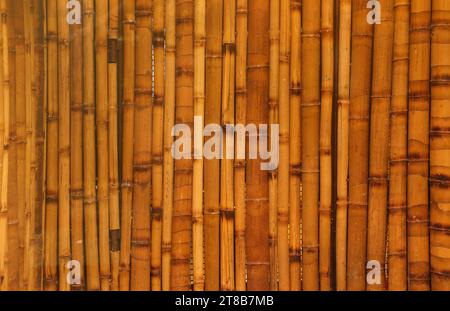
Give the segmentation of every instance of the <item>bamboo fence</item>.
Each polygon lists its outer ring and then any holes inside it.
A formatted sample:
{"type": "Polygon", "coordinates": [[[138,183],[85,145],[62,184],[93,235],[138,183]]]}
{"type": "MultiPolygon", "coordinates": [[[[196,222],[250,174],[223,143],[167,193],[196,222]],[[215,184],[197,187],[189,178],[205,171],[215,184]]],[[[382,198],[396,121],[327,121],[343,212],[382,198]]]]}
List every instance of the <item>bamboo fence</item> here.
{"type": "Polygon", "coordinates": [[[450,1],[446,0],[73,0],[0,0],[0,290],[123,290],[251,290],[450,290],[450,1]],[[271,146],[278,164],[265,171],[262,165],[270,159],[260,151],[271,146]]]}

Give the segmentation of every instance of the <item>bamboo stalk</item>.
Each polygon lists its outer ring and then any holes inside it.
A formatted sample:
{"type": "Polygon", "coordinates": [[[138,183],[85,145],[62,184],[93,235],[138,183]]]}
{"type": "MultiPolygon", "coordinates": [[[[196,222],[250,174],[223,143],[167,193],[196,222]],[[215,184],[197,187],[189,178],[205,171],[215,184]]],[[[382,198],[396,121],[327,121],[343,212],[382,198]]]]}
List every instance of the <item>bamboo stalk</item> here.
{"type": "Polygon", "coordinates": [[[108,146],[108,79],[107,44],[108,37],[107,33],[108,29],[108,0],[99,0],[95,1],[96,14],[95,19],[95,38],[96,82],[96,126],[97,154],[102,156],[97,156],[97,185],[98,207],[99,255],[99,260],[100,286],[101,290],[106,291],[110,289],[110,283],[111,271],[109,247],[109,169],[108,146]]]}
{"type": "Polygon", "coordinates": [[[320,23],[321,4],[320,1],[312,0],[304,0],[302,3],[302,14],[303,18],[302,23],[302,68],[303,72],[308,72],[308,75],[302,75],[302,85],[303,89],[302,100],[302,176],[303,209],[302,211],[303,227],[303,288],[306,290],[319,290],[319,217],[318,213],[319,201],[319,143],[320,121],[320,23]]]}
{"type": "Polygon", "coordinates": [[[301,109],[301,85],[302,81],[301,58],[302,47],[301,34],[301,0],[293,0],[291,3],[291,38],[290,61],[290,96],[289,119],[289,182],[290,186],[289,195],[289,244],[290,286],[290,290],[295,291],[301,290],[301,235],[300,231],[301,213],[300,187],[301,183],[301,109]]]}
{"type": "Polygon", "coordinates": [[[175,50],[176,38],[175,34],[176,26],[176,13],[175,0],[167,0],[165,3],[165,20],[166,42],[165,74],[164,95],[164,140],[163,195],[162,252],[162,290],[166,291],[170,289],[171,285],[171,264],[172,242],[173,194],[174,176],[173,171],[174,165],[171,150],[173,140],[171,132],[174,124],[175,109],[176,81],[176,59],[175,50]]]}
{"type": "MultiPolygon", "coordinates": [[[[238,159],[237,156],[235,160],[234,181],[235,217],[235,227],[234,231],[235,237],[235,274],[236,290],[242,291],[246,290],[246,192],[246,182],[245,178],[246,172],[246,164],[245,159],[238,159]]],[[[247,88],[247,56],[248,0],[237,0],[236,21],[236,67],[235,71],[236,75],[235,96],[235,120],[237,124],[246,124],[247,88]]]]}
{"type": "Polygon", "coordinates": [[[389,117],[391,97],[392,77],[393,35],[394,26],[393,17],[393,0],[386,0],[381,7],[381,14],[382,18],[381,23],[375,26],[374,35],[372,86],[371,96],[370,147],[369,189],[368,210],[367,249],[367,260],[377,260],[381,267],[380,284],[367,284],[367,290],[383,290],[385,287],[385,275],[384,271],[386,252],[386,234],[388,175],[389,117]]]}
{"type": "Polygon", "coordinates": [[[428,290],[430,286],[429,269],[429,236],[428,227],[429,217],[428,213],[429,203],[428,193],[429,159],[429,87],[430,65],[430,21],[431,1],[422,1],[412,0],[411,5],[410,34],[409,100],[408,133],[408,156],[409,160],[408,173],[408,270],[409,285],[408,290],[428,290]]]}
{"type": "Polygon", "coordinates": [[[154,16],[153,21],[154,70],[154,91],[153,114],[152,161],[153,161],[152,170],[152,222],[151,226],[152,230],[151,273],[151,287],[153,291],[161,291],[161,249],[162,227],[161,219],[162,215],[163,191],[163,124],[164,83],[165,51],[164,52],[165,42],[164,25],[165,21],[164,16],[164,0],[154,0],[153,5],[154,16]]]}
{"type": "MultiPolygon", "coordinates": [[[[258,290],[270,290],[270,272],[269,261],[270,257],[269,244],[269,194],[268,173],[260,168],[261,159],[247,161],[246,172],[246,243],[247,265],[247,289],[251,291],[258,290]]],[[[269,62],[270,48],[269,27],[269,0],[249,0],[248,5],[248,56],[247,87],[248,91],[246,119],[247,123],[262,124],[267,124],[268,120],[269,80],[269,62]]]]}
{"type": "Polygon", "coordinates": [[[450,291],[450,277],[449,270],[450,258],[448,254],[450,247],[450,214],[448,208],[450,201],[449,191],[450,161],[450,105],[448,93],[450,84],[450,64],[448,57],[450,50],[450,6],[448,1],[434,0],[432,4],[432,31],[431,54],[431,118],[430,141],[430,246],[431,268],[431,289],[436,290],[450,291]]]}
{"type": "Polygon", "coordinates": [[[347,239],[347,290],[364,290],[366,285],[365,271],[366,267],[366,249],[368,181],[369,140],[369,121],[371,70],[372,54],[373,26],[367,22],[367,11],[366,7],[367,1],[363,0],[353,0],[352,5],[352,20],[351,73],[349,119],[349,193],[347,239]]]}
{"type": "Polygon", "coordinates": [[[349,106],[350,84],[351,30],[352,8],[352,0],[342,0],[339,4],[339,29],[338,58],[339,62],[338,67],[338,87],[337,118],[337,191],[336,214],[336,289],[341,291],[347,289],[346,280],[347,258],[347,225],[348,203],[348,178],[349,156],[348,152],[349,142],[349,106]]]}
{"type": "MultiPolygon", "coordinates": [[[[223,149],[223,157],[221,162],[220,205],[220,289],[226,291],[235,290],[235,279],[234,268],[235,264],[234,241],[234,220],[235,216],[234,209],[234,162],[228,154],[234,155],[234,151],[227,143],[234,140],[234,131],[230,132],[228,130],[225,135],[226,139],[225,145],[223,149]]],[[[230,1],[224,2],[224,12],[223,25],[224,29],[223,38],[223,61],[222,84],[222,128],[228,129],[230,124],[234,124],[235,118],[235,72],[236,56],[235,51],[236,37],[235,39],[236,27],[235,21],[236,13],[236,2],[230,1]]]]}
{"type": "MultiPolygon", "coordinates": [[[[205,124],[220,124],[221,118],[221,101],[222,79],[222,58],[223,0],[211,0],[206,2],[206,81],[208,82],[205,87],[205,124]]],[[[205,246],[205,290],[219,290],[220,283],[219,279],[220,275],[219,270],[220,261],[219,256],[220,241],[219,234],[220,163],[220,159],[206,159],[204,162],[204,224],[205,246]]]]}

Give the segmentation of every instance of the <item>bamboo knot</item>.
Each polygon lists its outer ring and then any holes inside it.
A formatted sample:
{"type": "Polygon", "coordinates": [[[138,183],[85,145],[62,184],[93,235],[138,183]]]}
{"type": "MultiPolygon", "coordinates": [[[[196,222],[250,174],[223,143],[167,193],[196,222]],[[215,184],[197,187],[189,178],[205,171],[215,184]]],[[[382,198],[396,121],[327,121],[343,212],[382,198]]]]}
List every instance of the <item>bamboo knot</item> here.
{"type": "Polygon", "coordinates": [[[151,9],[145,9],[138,8],[135,12],[135,17],[141,17],[145,18],[152,17],[153,13],[151,9]]]}
{"type": "Polygon", "coordinates": [[[320,31],[316,32],[302,32],[301,37],[307,39],[313,39],[320,38],[320,31]]]}
{"type": "Polygon", "coordinates": [[[125,25],[129,25],[134,26],[136,23],[137,22],[133,19],[125,19],[121,22],[125,25]]]}
{"type": "Polygon", "coordinates": [[[317,107],[321,105],[320,101],[302,101],[301,106],[303,108],[313,107],[317,107]]]}

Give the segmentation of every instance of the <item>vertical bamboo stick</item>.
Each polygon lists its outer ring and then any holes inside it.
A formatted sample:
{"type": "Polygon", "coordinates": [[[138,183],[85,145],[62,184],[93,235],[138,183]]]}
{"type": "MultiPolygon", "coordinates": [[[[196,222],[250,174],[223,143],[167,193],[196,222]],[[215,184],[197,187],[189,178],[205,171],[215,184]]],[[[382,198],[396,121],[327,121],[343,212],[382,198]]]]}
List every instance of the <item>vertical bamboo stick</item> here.
{"type": "Polygon", "coordinates": [[[319,217],[318,213],[319,199],[319,142],[320,120],[320,23],[321,4],[320,1],[312,0],[304,0],[302,4],[302,13],[303,17],[302,24],[302,70],[308,74],[302,74],[302,85],[303,89],[302,106],[302,178],[303,208],[302,212],[303,226],[303,288],[306,290],[319,290],[319,259],[318,255],[319,241],[319,217]]]}
{"type": "Polygon", "coordinates": [[[349,120],[349,187],[347,251],[347,290],[364,290],[366,283],[365,271],[366,263],[366,237],[368,186],[367,188],[369,151],[369,124],[370,94],[372,51],[373,26],[367,22],[367,11],[366,7],[367,1],[363,0],[352,0],[352,23],[351,72],[350,97],[349,120]]]}
{"type": "MultiPolygon", "coordinates": [[[[234,290],[235,286],[234,261],[235,263],[234,244],[234,220],[235,216],[234,209],[234,164],[228,153],[234,156],[234,150],[227,144],[234,139],[234,130],[232,133],[228,132],[223,136],[226,137],[221,164],[220,203],[220,290],[234,290]]],[[[234,124],[235,118],[235,65],[236,61],[235,48],[236,39],[235,37],[236,27],[235,23],[236,11],[236,3],[232,1],[226,1],[224,4],[224,12],[223,54],[222,93],[222,128],[226,130],[230,124],[234,124]]]]}
{"type": "Polygon", "coordinates": [[[152,162],[152,222],[151,226],[152,230],[151,273],[151,287],[153,291],[157,291],[161,290],[161,247],[162,225],[161,220],[162,214],[163,192],[163,126],[164,80],[165,55],[164,46],[165,48],[164,19],[164,0],[154,0],[153,5],[153,35],[154,57],[154,90],[153,113],[152,162]]]}
{"type": "MultiPolygon", "coordinates": [[[[270,272],[269,261],[270,257],[269,246],[269,196],[268,173],[260,168],[261,159],[247,161],[246,174],[246,210],[247,214],[246,221],[247,284],[247,289],[251,291],[258,290],[269,290],[270,282],[270,272]]],[[[270,48],[269,27],[269,0],[249,0],[248,5],[248,58],[247,87],[248,91],[246,119],[247,123],[262,124],[267,124],[268,120],[269,80],[269,55],[270,48]]]]}
{"type": "Polygon", "coordinates": [[[135,57],[136,61],[135,80],[135,101],[134,136],[135,138],[133,159],[134,177],[131,246],[131,290],[150,290],[150,271],[151,241],[150,216],[151,200],[150,196],[151,188],[151,149],[152,143],[150,134],[152,127],[152,54],[151,11],[152,7],[150,1],[140,0],[136,0],[136,44],[135,57]]]}
{"type": "Polygon", "coordinates": [[[429,239],[428,224],[429,220],[428,201],[429,149],[429,96],[430,56],[430,31],[431,1],[422,1],[412,0],[411,5],[410,34],[409,100],[408,133],[408,155],[409,159],[408,174],[408,273],[409,283],[408,290],[428,290],[430,286],[429,269],[429,239]]]}
{"type": "Polygon", "coordinates": [[[293,0],[291,3],[291,39],[290,62],[290,96],[289,119],[289,155],[290,171],[289,182],[290,186],[289,195],[289,248],[290,252],[289,256],[290,274],[290,290],[296,291],[301,290],[301,236],[300,231],[301,209],[300,191],[301,177],[301,84],[302,80],[301,59],[302,44],[301,37],[301,0],[293,0]]]}
{"type": "MultiPolygon", "coordinates": [[[[238,159],[236,156],[235,163],[234,183],[235,213],[235,272],[236,290],[242,291],[246,289],[246,238],[245,234],[246,230],[246,182],[245,178],[246,172],[246,164],[245,159],[238,159]]],[[[247,87],[247,56],[248,0],[237,0],[236,23],[236,83],[235,88],[236,92],[235,97],[235,118],[236,124],[246,124],[247,87]]]]}
{"type": "Polygon", "coordinates": [[[433,0],[432,7],[431,84],[431,114],[430,147],[430,231],[431,283],[432,290],[450,291],[450,276],[449,272],[450,258],[449,254],[450,244],[450,215],[448,207],[450,203],[450,193],[449,189],[450,179],[450,103],[449,99],[450,71],[450,63],[448,55],[450,54],[450,5],[449,1],[433,0]]]}
{"type": "MultiPolygon", "coordinates": [[[[221,101],[222,79],[222,46],[223,12],[223,0],[211,0],[206,2],[206,79],[207,83],[205,87],[205,124],[220,124],[221,118],[221,101]]],[[[219,290],[219,264],[220,266],[219,251],[220,244],[219,235],[219,207],[220,185],[220,159],[206,159],[204,162],[204,206],[205,204],[204,219],[205,251],[205,290],[219,290]]]]}
{"type": "Polygon", "coordinates": [[[176,70],[175,57],[176,31],[176,13],[175,0],[167,0],[165,3],[165,10],[166,52],[165,66],[164,103],[164,160],[163,175],[163,219],[162,228],[163,232],[162,241],[162,288],[165,292],[171,288],[171,264],[172,242],[172,227],[173,205],[173,193],[174,177],[173,171],[174,165],[171,150],[173,140],[172,135],[172,130],[174,123],[175,110],[176,70]]]}

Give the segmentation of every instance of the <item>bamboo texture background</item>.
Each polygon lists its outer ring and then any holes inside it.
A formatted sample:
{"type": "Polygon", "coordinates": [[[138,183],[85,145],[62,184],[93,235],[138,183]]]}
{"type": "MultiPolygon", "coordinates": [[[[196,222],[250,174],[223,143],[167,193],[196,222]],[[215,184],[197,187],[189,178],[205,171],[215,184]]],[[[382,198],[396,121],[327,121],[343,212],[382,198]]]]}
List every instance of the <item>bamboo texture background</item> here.
{"type": "Polygon", "coordinates": [[[381,23],[373,25],[367,22],[371,0],[81,0],[81,24],[68,24],[66,0],[0,0],[0,290],[450,290],[450,0],[380,0],[381,23]],[[279,168],[271,172],[260,170],[260,160],[185,159],[174,161],[171,154],[173,124],[183,123],[193,127],[194,116],[202,116],[205,124],[280,124],[279,168]],[[67,280],[69,260],[80,263],[80,284],[71,284],[67,280]],[[379,285],[365,281],[374,259],[381,264],[379,285]]]}

